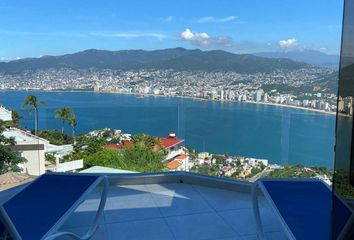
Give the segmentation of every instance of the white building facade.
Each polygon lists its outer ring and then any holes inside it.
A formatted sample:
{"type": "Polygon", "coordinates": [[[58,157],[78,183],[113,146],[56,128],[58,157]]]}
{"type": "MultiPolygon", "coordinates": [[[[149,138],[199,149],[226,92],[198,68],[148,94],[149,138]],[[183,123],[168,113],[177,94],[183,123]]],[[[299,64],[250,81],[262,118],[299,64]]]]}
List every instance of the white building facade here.
{"type": "Polygon", "coordinates": [[[2,106],[0,106],[0,121],[12,121],[12,111],[9,110],[2,106]]]}

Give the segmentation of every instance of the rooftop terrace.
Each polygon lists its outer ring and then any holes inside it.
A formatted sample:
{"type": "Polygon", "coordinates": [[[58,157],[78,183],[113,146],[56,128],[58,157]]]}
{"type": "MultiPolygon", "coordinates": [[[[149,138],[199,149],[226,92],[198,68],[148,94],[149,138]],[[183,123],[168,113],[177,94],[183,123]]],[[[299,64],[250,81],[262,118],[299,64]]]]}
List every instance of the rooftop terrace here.
{"type": "MultiPolygon", "coordinates": [[[[110,182],[109,192],[103,218],[100,222],[100,226],[93,239],[127,239],[131,240],[138,239],[162,239],[166,240],[191,239],[195,240],[204,239],[222,240],[237,239],[257,239],[253,214],[251,206],[250,184],[243,182],[221,179],[186,173],[174,172],[176,173],[152,174],[111,174],[109,178],[110,182]]],[[[80,234],[85,232],[93,219],[99,203],[99,189],[96,189],[76,210],[64,225],[62,230],[68,230],[80,234]]],[[[265,200],[261,201],[261,212],[264,223],[266,235],[269,239],[286,239],[277,220],[265,200]]]]}

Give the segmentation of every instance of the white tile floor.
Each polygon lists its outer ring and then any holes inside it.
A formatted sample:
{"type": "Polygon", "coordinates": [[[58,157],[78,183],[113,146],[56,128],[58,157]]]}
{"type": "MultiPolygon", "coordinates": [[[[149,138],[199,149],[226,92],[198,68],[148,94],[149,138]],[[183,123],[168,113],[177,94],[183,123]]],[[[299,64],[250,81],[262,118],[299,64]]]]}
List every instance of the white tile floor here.
{"type": "MultiPolygon", "coordinates": [[[[175,183],[169,184],[158,184],[114,186],[110,187],[103,218],[100,222],[100,226],[93,239],[135,240],[148,239],[157,240],[161,239],[186,240],[206,240],[257,239],[251,203],[250,195],[231,191],[194,185],[175,183]]],[[[94,193],[85,201],[79,207],[64,225],[62,229],[83,234],[88,227],[93,218],[99,202],[98,194],[94,193]]],[[[262,200],[261,209],[262,219],[265,219],[264,226],[268,239],[287,239],[282,232],[279,224],[268,206],[262,200]]]]}

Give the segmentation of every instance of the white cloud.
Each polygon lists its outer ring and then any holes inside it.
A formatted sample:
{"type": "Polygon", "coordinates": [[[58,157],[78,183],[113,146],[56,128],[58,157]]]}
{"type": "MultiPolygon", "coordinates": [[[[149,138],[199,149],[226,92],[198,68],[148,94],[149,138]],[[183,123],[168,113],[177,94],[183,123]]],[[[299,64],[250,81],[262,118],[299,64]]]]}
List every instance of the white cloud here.
{"type": "Polygon", "coordinates": [[[212,16],[205,16],[207,17],[203,17],[197,20],[198,23],[206,23],[221,22],[221,23],[230,22],[235,20],[239,18],[236,16],[229,16],[222,18],[216,18],[212,16]]]}
{"type": "Polygon", "coordinates": [[[189,29],[187,28],[181,33],[180,34],[180,39],[185,41],[189,41],[192,45],[199,46],[214,46],[231,47],[232,45],[232,39],[224,36],[210,37],[206,32],[194,33],[189,29]]]}
{"type": "Polygon", "coordinates": [[[151,37],[156,38],[160,40],[162,40],[168,38],[168,36],[164,34],[160,33],[150,32],[92,32],[94,33],[90,33],[90,35],[102,37],[108,37],[127,38],[132,38],[151,37]]]}
{"type": "Polygon", "coordinates": [[[298,45],[298,40],[294,38],[290,39],[284,40],[280,40],[279,42],[279,46],[282,48],[286,48],[293,47],[298,45]]]}
{"type": "Polygon", "coordinates": [[[194,36],[194,32],[193,34],[190,29],[187,28],[187,29],[180,34],[181,39],[185,40],[189,40],[193,39],[195,35],[194,36]]]}
{"type": "Polygon", "coordinates": [[[206,17],[204,17],[197,20],[198,23],[203,23],[214,22],[215,20],[215,18],[210,16],[206,17]]]}
{"type": "Polygon", "coordinates": [[[168,16],[164,18],[163,17],[163,21],[169,22],[173,21],[175,17],[173,16],[168,16]]]}
{"type": "Polygon", "coordinates": [[[218,20],[221,22],[228,22],[233,21],[239,18],[235,16],[227,16],[229,17],[221,18],[218,20]]]}
{"type": "Polygon", "coordinates": [[[180,34],[181,39],[183,40],[200,41],[202,41],[201,42],[209,39],[210,38],[208,34],[206,32],[198,33],[194,33],[189,29],[188,28],[180,34]]]}

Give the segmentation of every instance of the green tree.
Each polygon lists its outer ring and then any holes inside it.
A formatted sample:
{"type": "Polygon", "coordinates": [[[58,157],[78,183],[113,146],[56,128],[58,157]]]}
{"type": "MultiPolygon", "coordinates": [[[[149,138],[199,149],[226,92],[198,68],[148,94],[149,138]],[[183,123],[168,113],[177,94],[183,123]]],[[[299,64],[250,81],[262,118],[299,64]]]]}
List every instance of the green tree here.
{"type": "Polygon", "coordinates": [[[11,109],[12,117],[11,115],[12,119],[13,120],[4,122],[4,125],[7,126],[19,126],[20,124],[20,120],[21,122],[22,116],[21,117],[20,113],[13,109],[11,109]]]}
{"type": "Polygon", "coordinates": [[[145,146],[141,145],[135,145],[131,148],[122,150],[123,151],[110,150],[104,148],[94,153],[85,155],[84,160],[85,167],[100,166],[123,169],[128,170],[140,172],[155,172],[164,170],[164,164],[161,162],[164,158],[164,154],[161,152],[154,152],[145,146]]]}
{"type": "Polygon", "coordinates": [[[56,163],[56,159],[55,156],[49,153],[45,153],[45,161],[50,162],[50,163],[55,164],[56,163]]]}
{"type": "Polygon", "coordinates": [[[198,152],[190,146],[185,146],[185,147],[188,151],[190,160],[191,159],[196,159],[198,155],[198,152]]]}
{"type": "Polygon", "coordinates": [[[40,137],[46,139],[52,144],[59,145],[72,144],[73,142],[73,138],[65,133],[61,133],[60,131],[56,130],[41,130],[36,134],[40,137]]]}
{"type": "Polygon", "coordinates": [[[75,152],[78,153],[86,154],[87,155],[92,154],[104,149],[105,143],[104,139],[101,139],[90,137],[84,135],[82,136],[78,136],[76,140],[77,142],[74,147],[75,152]]]}
{"type": "Polygon", "coordinates": [[[134,143],[134,145],[142,145],[146,147],[151,150],[153,150],[155,146],[159,146],[162,150],[163,148],[163,146],[159,138],[154,137],[150,135],[144,134],[138,134],[132,136],[132,139],[134,143]]]}
{"type": "Polygon", "coordinates": [[[35,135],[37,135],[38,127],[38,110],[40,105],[46,106],[45,102],[37,99],[37,97],[33,95],[30,95],[26,97],[25,102],[22,107],[23,108],[29,108],[29,112],[32,113],[34,110],[35,114],[35,135]]]}
{"type": "Polygon", "coordinates": [[[126,167],[123,157],[123,156],[116,151],[107,149],[103,149],[99,151],[92,154],[90,154],[84,157],[84,161],[85,167],[102,166],[114,168],[127,169],[127,165],[126,167]]]}
{"type": "Polygon", "coordinates": [[[12,150],[12,147],[16,144],[15,139],[11,138],[5,138],[3,134],[2,134],[4,130],[4,126],[2,122],[0,122],[0,175],[9,171],[16,172],[20,172],[22,169],[17,165],[26,162],[26,159],[20,156],[17,152],[12,150]]]}
{"type": "Polygon", "coordinates": [[[73,114],[72,109],[71,109],[67,107],[62,107],[64,108],[57,109],[55,112],[55,118],[59,118],[61,122],[61,132],[64,133],[64,127],[65,121],[68,121],[69,119],[73,114]]]}
{"type": "Polygon", "coordinates": [[[225,156],[223,155],[213,154],[213,158],[215,159],[216,164],[222,164],[225,160],[225,156]]]}
{"type": "Polygon", "coordinates": [[[299,164],[297,165],[287,165],[280,169],[276,169],[269,173],[268,177],[277,178],[311,178],[316,176],[316,174],[315,172],[311,170],[312,171],[305,170],[304,166],[299,164]]]}
{"type": "Polygon", "coordinates": [[[162,161],[164,160],[165,156],[165,155],[162,151],[156,152],[154,152],[149,148],[143,145],[137,144],[130,148],[128,148],[123,150],[122,154],[127,165],[129,170],[131,170],[141,172],[154,172],[161,171],[164,169],[164,165],[162,161]]]}
{"type": "Polygon", "coordinates": [[[12,113],[12,122],[15,126],[19,126],[22,119],[23,118],[18,111],[11,109],[12,113]]]}
{"type": "Polygon", "coordinates": [[[205,164],[205,165],[194,166],[190,169],[192,173],[193,172],[206,175],[215,176],[220,176],[220,174],[218,166],[214,165],[212,165],[210,166],[205,164]]]}
{"type": "Polygon", "coordinates": [[[72,136],[74,140],[74,144],[76,141],[76,130],[77,122],[76,117],[73,112],[69,117],[68,120],[68,122],[72,130],[72,136]]]}

